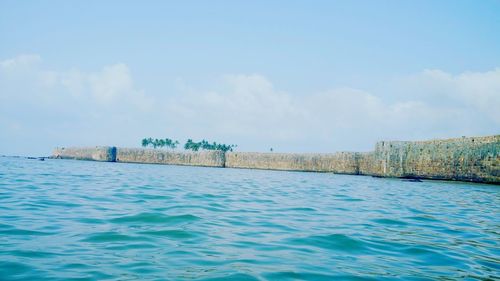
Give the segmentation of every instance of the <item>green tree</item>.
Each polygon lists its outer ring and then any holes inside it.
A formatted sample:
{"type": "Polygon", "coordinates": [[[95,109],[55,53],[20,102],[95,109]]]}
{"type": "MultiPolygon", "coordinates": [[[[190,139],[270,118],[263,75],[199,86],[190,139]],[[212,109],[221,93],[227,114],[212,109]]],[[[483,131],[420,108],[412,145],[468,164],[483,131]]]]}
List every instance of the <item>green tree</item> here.
{"type": "Polygon", "coordinates": [[[174,149],[179,145],[179,141],[168,138],[163,139],[159,139],[155,138],[156,139],[151,138],[145,138],[141,140],[141,143],[142,147],[146,147],[150,146],[156,149],[157,148],[167,147],[168,148],[174,149]]]}
{"type": "Polygon", "coordinates": [[[169,145],[170,148],[173,149],[177,148],[178,144],[179,146],[179,141],[176,140],[174,141],[171,140],[170,144],[169,145]]]}
{"type": "Polygon", "coordinates": [[[184,146],[184,149],[188,150],[197,151],[200,149],[205,150],[217,150],[226,152],[229,151],[233,151],[234,148],[238,146],[235,145],[219,144],[215,142],[211,143],[204,139],[202,141],[198,142],[193,142],[193,140],[192,139],[188,139],[184,146]]]}

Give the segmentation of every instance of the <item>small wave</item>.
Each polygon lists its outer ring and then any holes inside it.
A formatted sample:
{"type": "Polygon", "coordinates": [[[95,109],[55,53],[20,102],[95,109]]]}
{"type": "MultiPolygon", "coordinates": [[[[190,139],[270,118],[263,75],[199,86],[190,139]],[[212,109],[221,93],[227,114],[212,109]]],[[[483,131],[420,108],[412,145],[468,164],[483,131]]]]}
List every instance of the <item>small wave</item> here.
{"type": "Polygon", "coordinates": [[[266,279],[273,280],[315,280],[319,281],[324,280],[337,280],[336,276],[325,274],[314,273],[306,272],[284,271],[280,271],[282,272],[274,272],[265,274],[266,279]]]}
{"type": "Polygon", "coordinates": [[[73,208],[83,206],[80,204],[72,203],[67,201],[51,200],[40,200],[39,203],[40,204],[47,206],[58,206],[70,208],[73,208]]]}
{"type": "Polygon", "coordinates": [[[220,198],[224,197],[224,196],[212,194],[201,194],[193,193],[190,193],[186,194],[187,199],[188,198],[199,199],[205,199],[220,198]]]}
{"type": "Polygon", "coordinates": [[[314,208],[310,207],[294,207],[290,208],[287,208],[277,209],[277,211],[286,211],[303,212],[314,212],[318,211],[314,208]]]}
{"type": "Polygon", "coordinates": [[[164,195],[145,194],[144,194],[138,194],[137,197],[140,198],[148,200],[169,200],[173,199],[173,197],[164,195]]]}
{"type": "Polygon", "coordinates": [[[418,246],[414,247],[410,247],[404,250],[404,253],[413,258],[418,260],[417,263],[425,265],[426,264],[432,264],[436,266],[451,266],[464,267],[463,263],[459,260],[440,252],[432,250],[422,246],[418,246]]]}
{"type": "Polygon", "coordinates": [[[87,268],[89,268],[89,265],[82,263],[66,263],[68,264],[64,264],[60,267],[63,269],[76,269],[81,270],[87,268]]]}
{"type": "Polygon", "coordinates": [[[109,246],[106,247],[106,249],[111,250],[122,251],[122,250],[126,251],[130,251],[132,249],[148,249],[157,248],[158,246],[157,244],[141,242],[129,242],[129,243],[117,245],[109,246]]]}
{"type": "MultiPolygon", "coordinates": [[[[296,228],[281,224],[276,223],[269,221],[260,221],[262,222],[255,223],[252,225],[256,226],[274,229],[289,232],[293,232],[297,230],[296,228]]],[[[253,232],[255,231],[251,231],[250,233],[253,232]]]]}
{"type": "Polygon", "coordinates": [[[0,223],[0,229],[4,229],[15,228],[11,225],[5,224],[0,223]]]}
{"type": "Polygon", "coordinates": [[[416,216],[406,217],[409,219],[418,221],[427,222],[438,222],[440,221],[436,219],[431,216],[427,215],[419,215],[421,216],[416,216]]]}
{"type": "Polygon", "coordinates": [[[364,201],[363,199],[355,198],[344,198],[346,199],[341,199],[342,201],[353,202],[359,202],[364,201]]]}
{"type": "Polygon", "coordinates": [[[145,231],[139,232],[141,234],[155,236],[163,237],[167,237],[177,239],[184,239],[193,238],[198,236],[197,233],[189,231],[179,230],[153,230],[149,231],[145,231]]]}
{"type": "Polygon", "coordinates": [[[154,272],[158,271],[157,267],[154,263],[146,262],[133,262],[131,263],[127,263],[121,264],[117,267],[119,267],[131,272],[141,274],[145,274],[154,272]]]}
{"type": "Polygon", "coordinates": [[[7,229],[5,230],[0,230],[0,235],[18,235],[22,236],[27,235],[40,236],[51,235],[52,233],[37,231],[21,229],[7,229]]]}
{"type": "Polygon", "coordinates": [[[76,221],[87,224],[100,224],[104,223],[104,220],[95,218],[77,218],[76,221]]]}
{"type": "Polygon", "coordinates": [[[198,279],[201,281],[227,281],[231,280],[248,281],[253,281],[257,280],[258,281],[259,279],[251,275],[242,273],[235,273],[237,274],[233,274],[225,276],[210,278],[198,279]]]}
{"type": "Polygon", "coordinates": [[[103,233],[99,233],[93,234],[86,238],[80,241],[87,242],[124,242],[133,241],[144,240],[144,238],[121,234],[120,234],[116,232],[101,232],[103,233]]]}
{"type": "Polygon", "coordinates": [[[198,217],[190,214],[178,215],[174,215],[170,216],[159,213],[141,213],[136,215],[128,216],[124,216],[116,218],[109,220],[113,223],[125,224],[132,223],[155,224],[175,224],[195,221],[201,219],[198,217]]]}
{"type": "Polygon", "coordinates": [[[59,254],[50,252],[39,251],[21,250],[11,250],[13,251],[8,251],[8,254],[11,255],[19,257],[30,258],[46,258],[56,256],[60,255],[59,254]]]}
{"type": "Polygon", "coordinates": [[[27,264],[18,262],[2,261],[0,261],[0,276],[3,278],[7,278],[4,280],[8,280],[10,275],[11,276],[18,276],[22,274],[31,273],[33,272],[34,268],[27,264]]]}
{"type": "Polygon", "coordinates": [[[365,243],[359,240],[355,239],[343,234],[333,234],[329,235],[315,235],[303,238],[293,239],[290,242],[297,245],[308,246],[312,246],[325,249],[338,251],[353,252],[358,252],[363,250],[366,248],[365,243]]]}
{"type": "Polygon", "coordinates": [[[391,225],[398,225],[400,226],[407,225],[407,223],[399,220],[390,219],[384,218],[380,218],[382,219],[373,219],[372,221],[380,224],[391,225]]]}

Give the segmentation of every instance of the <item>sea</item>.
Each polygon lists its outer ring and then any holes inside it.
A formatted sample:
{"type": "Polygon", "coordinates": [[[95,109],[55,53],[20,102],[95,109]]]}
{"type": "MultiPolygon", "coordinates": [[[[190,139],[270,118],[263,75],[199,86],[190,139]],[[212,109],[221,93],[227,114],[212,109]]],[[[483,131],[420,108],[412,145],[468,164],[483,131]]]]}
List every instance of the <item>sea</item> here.
{"type": "Polygon", "coordinates": [[[335,174],[117,163],[49,159],[44,160],[9,157],[0,157],[0,280],[500,280],[500,186],[493,185],[438,181],[411,181],[335,174]]]}

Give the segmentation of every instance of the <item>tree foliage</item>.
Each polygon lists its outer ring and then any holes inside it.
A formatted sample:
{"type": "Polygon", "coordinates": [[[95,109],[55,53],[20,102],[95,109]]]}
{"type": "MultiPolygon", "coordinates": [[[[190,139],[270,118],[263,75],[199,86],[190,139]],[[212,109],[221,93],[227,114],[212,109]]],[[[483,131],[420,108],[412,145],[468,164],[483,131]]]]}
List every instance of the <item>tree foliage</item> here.
{"type": "Polygon", "coordinates": [[[205,140],[203,140],[199,142],[195,142],[191,139],[188,139],[184,146],[184,149],[189,150],[195,151],[199,151],[200,149],[205,150],[214,150],[227,152],[228,151],[233,151],[233,149],[238,146],[236,145],[232,145],[222,144],[214,142],[211,143],[205,140]]]}
{"type": "Polygon", "coordinates": [[[179,142],[180,141],[170,139],[168,138],[164,139],[160,139],[144,138],[141,143],[143,147],[146,147],[151,146],[156,149],[157,148],[161,147],[165,147],[169,148],[174,149],[178,146],[179,142]]]}
{"type": "MultiPolygon", "coordinates": [[[[213,150],[226,152],[231,151],[238,145],[232,145],[222,144],[214,142],[211,143],[205,140],[199,142],[195,142],[191,139],[188,139],[184,145],[184,149],[187,150],[197,151],[202,150],[213,150]]],[[[144,138],[141,143],[143,147],[153,147],[154,149],[159,148],[165,147],[173,149],[177,148],[179,144],[178,140],[173,140],[168,138],[162,139],[144,138]]]]}

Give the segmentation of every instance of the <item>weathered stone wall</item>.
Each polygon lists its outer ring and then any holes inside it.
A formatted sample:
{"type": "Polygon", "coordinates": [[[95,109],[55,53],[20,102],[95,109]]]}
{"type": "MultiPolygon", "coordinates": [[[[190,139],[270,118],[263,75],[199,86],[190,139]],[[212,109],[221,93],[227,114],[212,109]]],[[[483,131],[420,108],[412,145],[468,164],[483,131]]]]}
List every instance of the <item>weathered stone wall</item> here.
{"type": "Polygon", "coordinates": [[[366,152],[364,153],[357,153],[357,157],[358,161],[357,160],[359,174],[363,175],[382,176],[383,176],[383,162],[382,160],[377,158],[374,152],[366,152]]]}
{"type": "Polygon", "coordinates": [[[163,150],[104,147],[74,148],[56,148],[53,153],[53,157],[85,160],[184,165],[279,170],[326,172],[368,175],[386,177],[400,177],[453,180],[493,183],[500,184],[500,135],[494,136],[461,138],[442,140],[420,141],[415,142],[385,141],[377,143],[373,152],[362,153],[352,152],[342,152],[330,154],[257,153],[241,152],[204,151],[200,152],[176,152],[163,150]]]}
{"type": "Polygon", "coordinates": [[[500,183],[500,135],[495,136],[477,137],[411,142],[378,142],[375,150],[369,157],[368,164],[360,168],[360,173],[392,177],[404,177],[455,180],[479,182],[500,183]]]}
{"type": "Polygon", "coordinates": [[[204,166],[211,167],[224,167],[225,159],[224,152],[220,151],[183,152],[168,151],[164,150],[132,148],[118,148],[116,160],[118,162],[141,163],[167,164],[176,165],[204,166]]]}
{"type": "Polygon", "coordinates": [[[65,148],[63,147],[54,149],[52,157],[56,158],[65,159],[90,160],[97,161],[101,161],[114,162],[116,159],[116,147],[102,146],[97,146],[95,147],[71,147],[65,148]]]}
{"type": "Polygon", "coordinates": [[[378,142],[375,147],[375,152],[359,153],[358,155],[359,173],[365,175],[400,177],[404,177],[404,159],[406,159],[406,146],[411,142],[392,141],[394,142],[378,142]]]}
{"type": "Polygon", "coordinates": [[[358,174],[356,153],[346,152],[342,152],[330,154],[303,154],[281,153],[262,153],[240,152],[228,152],[226,155],[226,167],[235,168],[247,168],[260,169],[283,170],[304,171],[325,172],[330,172],[348,174],[358,174]]]}
{"type": "Polygon", "coordinates": [[[331,154],[296,154],[274,153],[226,153],[226,167],[306,171],[327,172],[368,175],[386,177],[396,177],[434,179],[453,180],[492,183],[500,183],[500,135],[493,136],[461,138],[412,142],[408,141],[383,141],[377,143],[373,152],[361,153],[346,152],[331,154]]]}

